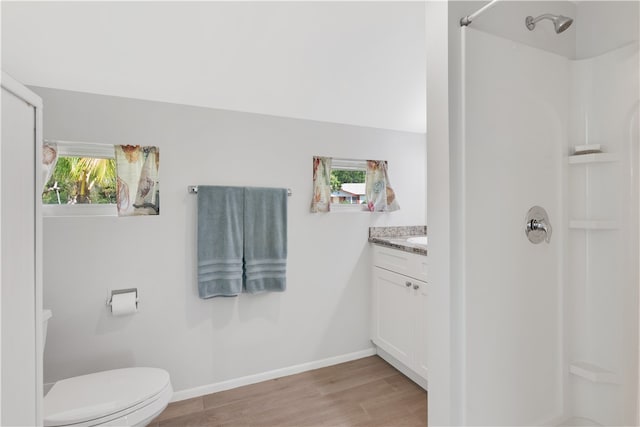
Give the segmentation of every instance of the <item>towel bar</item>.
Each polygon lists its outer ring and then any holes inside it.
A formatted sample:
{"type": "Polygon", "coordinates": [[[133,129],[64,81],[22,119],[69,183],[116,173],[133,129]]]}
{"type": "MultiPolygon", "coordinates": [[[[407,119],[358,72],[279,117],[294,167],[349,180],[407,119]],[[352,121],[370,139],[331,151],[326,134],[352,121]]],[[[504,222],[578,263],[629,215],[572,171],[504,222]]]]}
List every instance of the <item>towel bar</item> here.
{"type": "MultiPolygon", "coordinates": [[[[187,192],[190,194],[197,194],[198,192],[198,186],[196,185],[191,185],[187,187],[187,192]]],[[[291,189],[287,189],[287,192],[288,196],[292,196],[292,191],[291,189]]]]}

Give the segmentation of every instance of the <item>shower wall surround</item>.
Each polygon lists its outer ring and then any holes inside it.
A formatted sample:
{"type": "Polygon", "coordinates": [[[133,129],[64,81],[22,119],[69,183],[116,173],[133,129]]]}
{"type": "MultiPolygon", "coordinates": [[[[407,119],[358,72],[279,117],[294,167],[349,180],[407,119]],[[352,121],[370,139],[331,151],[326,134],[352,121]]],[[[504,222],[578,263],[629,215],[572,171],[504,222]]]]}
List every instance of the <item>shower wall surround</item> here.
{"type": "Polygon", "coordinates": [[[450,98],[452,102],[451,150],[452,248],[457,257],[452,257],[452,336],[454,360],[452,366],[454,421],[461,425],[635,425],[637,419],[638,337],[638,187],[637,176],[640,115],[638,109],[638,2],[521,2],[501,2],[463,31],[453,21],[479,8],[467,2],[450,2],[450,98]],[[533,204],[547,208],[555,233],[549,244],[531,245],[524,236],[524,214],[533,204]],[[545,13],[560,14],[574,18],[574,24],[561,35],[540,26],[530,33],[524,25],[524,18],[545,13]],[[590,163],[587,158],[570,157],[574,146],[588,143],[601,144],[607,154],[590,163]]]}
{"type": "Polygon", "coordinates": [[[45,358],[45,382],[100,370],[139,365],[167,368],[178,398],[209,392],[249,376],[332,358],[333,362],[372,353],[369,334],[370,263],[367,236],[369,226],[424,224],[425,216],[425,195],[426,135],[121,98],[34,87],[46,104],[45,138],[162,146],[162,215],[148,219],[104,217],[48,218],[44,220],[44,304],[54,312],[49,328],[45,358]],[[208,300],[198,299],[196,279],[196,198],[185,190],[191,184],[281,187],[293,189],[288,202],[288,236],[287,292],[208,300]],[[393,182],[403,210],[383,214],[363,212],[314,215],[308,212],[311,189],[309,159],[322,150],[346,158],[385,158],[394,170],[393,182]],[[113,318],[104,306],[107,290],[114,286],[135,287],[145,296],[135,317],[113,318]]]}
{"type": "Polygon", "coordinates": [[[570,136],[565,151],[571,154],[574,144],[600,144],[606,154],[589,158],[570,156],[567,163],[567,194],[565,199],[568,221],[566,273],[564,313],[566,332],[564,340],[566,349],[565,362],[570,374],[567,383],[566,408],[572,415],[595,421],[603,425],[631,425],[635,417],[638,375],[638,178],[636,174],[640,140],[639,81],[639,50],[636,42],[587,59],[572,61],[570,136]]]}
{"type": "Polygon", "coordinates": [[[561,411],[562,390],[557,386],[563,375],[561,333],[563,329],[561,288],[562,282],[562,245],[564,241],[562,198],[562,161],[568,134],[569,95],[566,86],[569,79],[569,60],[558,55],[542,51],[467,27],[465,37],[465,129],[466,133],[465,192],[465,266],[467,277],[464,289],[465,306],[464,331],[466,358],[467,425],[543,425],[561,411]],[[542,206],[548,212],[554,233],[550,244],[532,245],[524,234],[526,213],[534,205],[542,206]]]}

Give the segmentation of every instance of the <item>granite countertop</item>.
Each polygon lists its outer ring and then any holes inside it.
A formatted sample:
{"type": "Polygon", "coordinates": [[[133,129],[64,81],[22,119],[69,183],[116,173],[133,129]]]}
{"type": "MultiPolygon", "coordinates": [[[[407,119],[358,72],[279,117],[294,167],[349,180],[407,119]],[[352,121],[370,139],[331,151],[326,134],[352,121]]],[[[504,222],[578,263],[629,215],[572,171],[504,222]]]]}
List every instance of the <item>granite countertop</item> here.
{"type": "Polygon", "coordinates": [[[427,254],[427,246],[421,244],[411,243],[406,240],[412,237],[427,236],[427,226],[403,226],[401,227],[369,227],[369,242],[378,245],[426,256],[427,254]]]}

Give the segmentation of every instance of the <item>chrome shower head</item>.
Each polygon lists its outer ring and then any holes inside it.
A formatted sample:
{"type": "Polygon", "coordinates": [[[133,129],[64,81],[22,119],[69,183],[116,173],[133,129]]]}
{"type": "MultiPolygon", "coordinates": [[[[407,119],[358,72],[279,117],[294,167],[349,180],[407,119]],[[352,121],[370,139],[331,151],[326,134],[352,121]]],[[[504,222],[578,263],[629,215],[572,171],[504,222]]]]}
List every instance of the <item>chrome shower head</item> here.
{"type": "Polygon", "coordinates": [[[539,21],[543,19],[548,19],[553,21],[556,33],[560,33],[564,31],[569,28],[573,21],[573,19],[560,15],[544,14],[534,18],[531,16],[527,16],[525,22],[527,28],[531,31],[535,29],[535,24],[539,21]]]}

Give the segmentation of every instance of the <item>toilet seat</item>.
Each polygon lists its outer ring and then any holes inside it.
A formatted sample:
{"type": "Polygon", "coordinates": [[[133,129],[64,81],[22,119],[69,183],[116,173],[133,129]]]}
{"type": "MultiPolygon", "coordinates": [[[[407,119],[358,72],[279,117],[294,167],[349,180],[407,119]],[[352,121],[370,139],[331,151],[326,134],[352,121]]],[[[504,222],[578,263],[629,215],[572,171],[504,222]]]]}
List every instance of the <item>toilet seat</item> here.
{"type": "Polygon", "coordinates": [[[168,373],[162,369],[150,368],[126,368],[95,373],[58,381],[44,398],[44,426],[53,427],[67,426],[80,427],[107,425],[122,425],[131,426],[146,425],[165,408],[172,396],[172,389],[168,373]]]}

